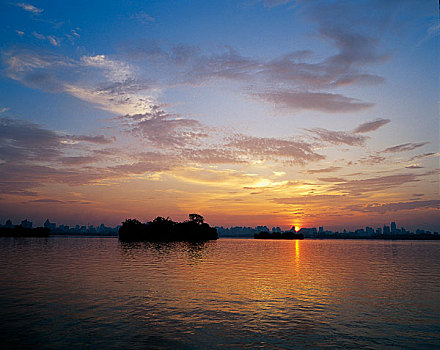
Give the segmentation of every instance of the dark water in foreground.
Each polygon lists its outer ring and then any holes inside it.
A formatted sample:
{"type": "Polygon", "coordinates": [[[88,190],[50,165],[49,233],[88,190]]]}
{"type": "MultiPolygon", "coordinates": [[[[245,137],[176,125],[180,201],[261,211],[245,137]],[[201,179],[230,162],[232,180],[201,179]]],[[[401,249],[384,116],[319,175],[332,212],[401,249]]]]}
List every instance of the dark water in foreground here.
{"type": "Polygon", "coordinates": [[[271,241],[239,239],[223,239],[203,244],[172,243],[168,244],[124,244],[113,238],[54,237],[45,239],[25,238],[0,238],[0,349],[33,348],[57,349],[100,348],[142,349],[147,348],[246,348],[294,349],[303,348],[440,348],[440,242],[340,240],[271,241]]]}

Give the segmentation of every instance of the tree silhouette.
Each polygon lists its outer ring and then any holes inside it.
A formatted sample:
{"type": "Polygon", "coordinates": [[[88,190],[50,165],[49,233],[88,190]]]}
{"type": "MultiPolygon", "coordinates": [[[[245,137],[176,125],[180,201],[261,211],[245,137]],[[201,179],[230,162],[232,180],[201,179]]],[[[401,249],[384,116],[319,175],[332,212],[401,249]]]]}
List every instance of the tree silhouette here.
{"type": "Polygon", "coordinates": [[[144,224],[135,219],[128,219],[123,222],[119,230],[119,239],[123,241],[173,241],[177,240],[182,241],[200,241],[216,239],[219,237],[216,229],[211,227],[206,223],[204,223],[203,215],[195,214],[189,214],[189,220],[180,223],[172,221],[169,217],[165,218],[161,217],[157,217],[152,221],[144,224]]]}
{"type": "Polygon", "coordinates": [[[194,214],[189,214],[189,220],[198,224],[198,225],[202,225],[204,221],[204,220],[203,216],[202,216],[198,214],[192,213],[194,214]]]}

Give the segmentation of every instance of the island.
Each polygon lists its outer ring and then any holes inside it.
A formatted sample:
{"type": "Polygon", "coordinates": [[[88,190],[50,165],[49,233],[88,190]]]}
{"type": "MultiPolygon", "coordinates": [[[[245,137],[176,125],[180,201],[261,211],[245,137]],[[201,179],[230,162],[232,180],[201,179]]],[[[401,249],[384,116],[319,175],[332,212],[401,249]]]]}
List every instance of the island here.
{"type": "Polygon", "coordinates": [[[254,234],[254,238],[257,239],[304,239],[304,235],[301,233],[297,233],[292,231],[278,232],[274,232],[262,231],[254,234]]]}
{"type": "Polygon", "coordinates": [[[157,217],[152,221],[144,224],[136,219],[128,219],[124,221],[119,229],[119,240],[124,241],[197,241],[214,240],[218,239],[218,234],[216,229],[204,222],[203,216],[196,214],[189,214],[189,220],[182,222],[175,222],[169,218],[157,217]]]}

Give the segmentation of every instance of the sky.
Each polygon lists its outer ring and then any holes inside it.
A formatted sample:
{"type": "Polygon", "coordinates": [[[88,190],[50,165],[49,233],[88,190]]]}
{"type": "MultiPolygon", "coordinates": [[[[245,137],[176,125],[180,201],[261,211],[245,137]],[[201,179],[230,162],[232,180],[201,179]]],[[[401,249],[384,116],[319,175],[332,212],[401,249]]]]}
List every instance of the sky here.
{"type": "Polygon", "coordinates": [[[17,223],[26,218],[39,225],[47,218],[59,224],[119,224],[128,217],[145,221],[161,216],[183,221],[189,213],[200,213],[210,225],[237,226],[325,227],[332,230],[370,226],[377,227],[396,220],[398,227],[440,230],[439,139],[439,10],[436,0],[293,1],[289,0],[155,1],[0,1],[0,206],[0,222],[10,218],[17,223]]]}

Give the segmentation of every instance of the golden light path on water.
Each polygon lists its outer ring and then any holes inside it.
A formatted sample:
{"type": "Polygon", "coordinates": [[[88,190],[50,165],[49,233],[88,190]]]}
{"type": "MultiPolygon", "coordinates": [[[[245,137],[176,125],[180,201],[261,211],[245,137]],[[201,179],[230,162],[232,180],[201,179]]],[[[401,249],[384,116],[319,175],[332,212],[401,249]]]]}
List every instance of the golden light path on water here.
{"type": "Polygon", "coordinates": [[[436,242],[396,242],[345,240],[276,240],[224,239],[203,243],[123,243],[111,238],[59,238],[43,240],[0,240],[0,320],[8,333],[9,345],[23,341],[22,329],[29,329],[28,345],[46,344],[55,348],[67,349],[73,344],[80,346],[134,348],[201,348],[248,347],[285,348],[294,345],[299,348],[330,346],[354,348],[375,347],[379,344],[394,347],[438,345],[440,302],[437,291],[440,280],[440,245],[436,242]]]}

